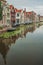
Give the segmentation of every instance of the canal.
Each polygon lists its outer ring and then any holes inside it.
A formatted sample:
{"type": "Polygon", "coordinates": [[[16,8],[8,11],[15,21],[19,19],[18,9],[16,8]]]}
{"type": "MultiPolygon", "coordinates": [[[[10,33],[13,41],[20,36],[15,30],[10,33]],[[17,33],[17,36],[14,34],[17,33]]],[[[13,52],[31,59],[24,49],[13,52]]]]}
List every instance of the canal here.
{"type": "MultiPolygon", "coordinates": [[[[13,36],[8,38],[0,38],[0,65],[43,65],[43,25],[41,26],[31,25],[33,26],[30,25],[26,25],[28,26],[21,27],[20,26],[18,30],[15,30],[19,33],[17,33],[13,36]]],[[[10,33],[10,32],[9,31],[9,33],[10,33]]]]}

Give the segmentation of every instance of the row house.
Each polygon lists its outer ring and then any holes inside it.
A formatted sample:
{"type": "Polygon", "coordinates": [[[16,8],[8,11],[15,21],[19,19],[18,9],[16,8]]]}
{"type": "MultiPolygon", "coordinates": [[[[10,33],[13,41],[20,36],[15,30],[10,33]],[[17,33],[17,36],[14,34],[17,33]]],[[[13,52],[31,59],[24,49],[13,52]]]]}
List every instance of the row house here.
{"type": "Polygon", "coordinates": [[[14,24],[18,25],[22,24],[22,17],[23,11],[22,13],[23,10],[22,9],[20,10],[16,9],[16,17],[15,15],[16,19],[16,23],[14,24]]]}
{"type": "Polygon", "coordinates": [[[25,21],[27,21],[26,12],[26,8],[24,8],[24,24],[28,23],[25,21]]]}
{"type": "Polygon", "coordinates": [[[10,7],[11,12],[10,10],[11,19],[11,26],[13,27],[15,24],[15,9],[13,5],[9,5],[10,7]]]}
{"type": "Polygon", "coordinates": [[[17,25],[24,24],[24,13],[23,9],[16,9],[15,7],[15,25],[14,23],[15,27],[17,25]]]}
{"type": "Polygon", "coordinates": [[[13,6],[14,5],[9,5],[6,0],[1,0],[1,4],[2,2],[1,6],[3,10],[2,11],[2,19],[0,23],[4,25],[4,26],[8,26],[12,27],[18,25],[24,24],[28,24],[34,22],[39,22],[39,18],[37,14],[33,11],[29,12],[26,12],[26,8],[25,7],[23,11],[23,9],[18,9],[13,6]]]}
{"type": "Polygon", "coordinates": [[[40,25],[43,25],[43,16],[40,15],[39,18],[40,25]]]}
{"type": "Polygon", "coordinates": [[[43,16],[40,16],[40,22],[43,22],[43,16]]]}
{"type": "Polygon", "coordinates": [[[5,26],[10,26],[11,22],[10,24],[11,17],[10,14],[10,10],[9,5],[6,0],[2,0],[1,3],[2,1],[2,9],[3,7],[2,14],[2,24],[5,26]]]}
{"type": "Polygon", "coordinates": [[[2,25],[2,0],[0,0],[0,25],[2,25]]]}
{"type": "Polygon", "coordinates": [[[27,23],[38,22],[39,22],[39,18],[37,14],[33,11],[29,12],[26,12],[27,22],[27,23]]]}
{"type": "Polygon", "coordinates": [[[38,24],[39,20],[39,17],[36,13],[35,18],[35,20],[38,24]]]}
{"type": "Polygon", "coordinates": [[[27,22],[25,23],[32,23],[31,18],[30,19],[32,12],[26,12],[26,14],[27,22]]]}
{"type": "Polygon", "coordinates": [[[21,24],[19,25],[25,24],[26,20],[26,7],[23,11],[23,9],[18,9],[20,10],[16,9],[16,17],[15,15],[16,19],[16,25],[17,25],[21,24]]]}
{"type": "Polygon", "coordinates": [[[25,19],[24,17],[24,12],[22,8],[21,17],[21,23],[19,24],[24,24],[24,20],[25,22],[24,18],[25,19]]]}
{"type": "Polygon", "coordinates": [[[11,25],[11,20],[10,9],[8,4],[5,4],[7,5],[3,7],[3,23],[4,25],[9,26],[11,25]]]}

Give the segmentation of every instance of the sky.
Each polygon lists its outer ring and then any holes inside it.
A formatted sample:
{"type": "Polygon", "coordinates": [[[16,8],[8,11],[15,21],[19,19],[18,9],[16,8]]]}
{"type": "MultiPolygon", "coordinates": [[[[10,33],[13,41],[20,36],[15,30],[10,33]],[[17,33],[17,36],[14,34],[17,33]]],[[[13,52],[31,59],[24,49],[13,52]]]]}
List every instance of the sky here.
{"type": "Polygon", "coordinates": [[[15,8],[22,9],[26,8],[27,11],[34,11],[38,14],[43,15],[43,0],[7,0],[8,3],[14,5],[15,8]]]}

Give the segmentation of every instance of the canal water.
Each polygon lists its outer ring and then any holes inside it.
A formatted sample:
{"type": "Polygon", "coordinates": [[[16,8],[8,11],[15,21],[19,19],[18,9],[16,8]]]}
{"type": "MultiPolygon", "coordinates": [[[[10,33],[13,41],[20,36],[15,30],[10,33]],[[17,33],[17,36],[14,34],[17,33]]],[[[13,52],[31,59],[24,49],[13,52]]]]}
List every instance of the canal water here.
{"type": "Polygon", "coordinates": [[[30,25],[23,27],[23,28],[22,27],[18,29],[20,30],[20,33],[16,34],[15,36],[13,36],[11,38],[3,39],[3,38],[0,38],[0,65],[43,65],[43,25],[41,26],[32,25],[31,27],[30,25]],[[22,28],[22,29],[21,29],[22,28]]]}

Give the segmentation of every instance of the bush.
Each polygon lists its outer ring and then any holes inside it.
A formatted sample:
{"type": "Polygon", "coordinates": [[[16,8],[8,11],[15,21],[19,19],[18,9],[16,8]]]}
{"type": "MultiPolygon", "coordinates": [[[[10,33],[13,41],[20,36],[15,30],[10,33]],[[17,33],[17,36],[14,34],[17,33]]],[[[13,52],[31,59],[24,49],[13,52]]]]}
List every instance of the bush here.
{"type": "Polygon", "coordinates": [[[1,27],[0,25],[0,29],[3,29],[2,25],[1,27]]]}

